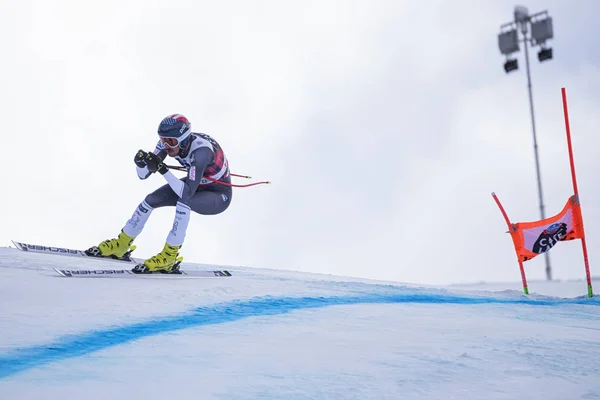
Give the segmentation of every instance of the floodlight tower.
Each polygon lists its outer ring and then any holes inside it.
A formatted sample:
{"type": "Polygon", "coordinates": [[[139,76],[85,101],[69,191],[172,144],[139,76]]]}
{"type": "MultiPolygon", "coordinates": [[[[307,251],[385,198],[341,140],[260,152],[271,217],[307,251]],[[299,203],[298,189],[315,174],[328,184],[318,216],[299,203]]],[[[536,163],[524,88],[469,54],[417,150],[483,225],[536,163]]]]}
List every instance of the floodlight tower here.
{"type": "MultiPolygon", "coordinates": [[[[533,46],[540,46],[541,49],[538,54],[538,58],[540,62],[552,59],[553,55],[552,48],[547,47],[546,40],[553,38],[552,18],[548,14],[546,10],[535,14],[529,14],[528,9],[522,6],[516,6],[514,10],[514,21],[502,24],[498,40],[500,52],[507,57],[503,68],[507,74],[518,69],[518,59],[509,57],[513,54],[520,51],[519,43],[523,41],[525,52],[526,69],[530,108],[536,170],[538,187],[539,205],[541,215],[541,219],[545,219],[545,213],[539,161],[532,92],[529,58],[528,47],[528,42],[533,46]],[[530,29],[532,37],[527,37],[530,29]],[[524,38],[519,38],[519,30],[524,38]]],[[[552,280],[549,252],[545,252],[546,271],[547,279],[552,280]]]]}

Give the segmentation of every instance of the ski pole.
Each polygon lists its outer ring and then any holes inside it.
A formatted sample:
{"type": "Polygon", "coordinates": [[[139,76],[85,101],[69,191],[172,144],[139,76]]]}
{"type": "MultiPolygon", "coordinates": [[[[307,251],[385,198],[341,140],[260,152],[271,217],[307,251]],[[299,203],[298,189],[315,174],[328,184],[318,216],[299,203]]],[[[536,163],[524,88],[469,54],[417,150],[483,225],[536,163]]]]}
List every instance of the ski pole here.
{"type": "MultiPolygon", "coordinates": [[[[168,168],[182,171],[187,171],[187,168],[182,166],[167,165],[168,168]]],[[[244,178],[247,179],[251,179],[251,176],[231,173],[230,175],[236,177],[244,178]]]]}
{"type": "MultiPolygon", "coordinates": [[[[268,181],[264,181],[256,182],[248,184],[241,185],[237,184],[231,184],[206,177],[204,177],[204,178],[213,182],[214,183],[221,184],[226,186],[235,187],[249,187],[261,184],[269,184],[272,182],[268,181]]],[[[175,166],[167,165],[168,169],[173,169],[181,171],[187,171],[187,168],[182,166],[175,166]]],[[[230,175],[236,177],[244,178],[247,179],[251,179],[251,177],[246,175],[235,174],[231,173],[230,175]]]]}

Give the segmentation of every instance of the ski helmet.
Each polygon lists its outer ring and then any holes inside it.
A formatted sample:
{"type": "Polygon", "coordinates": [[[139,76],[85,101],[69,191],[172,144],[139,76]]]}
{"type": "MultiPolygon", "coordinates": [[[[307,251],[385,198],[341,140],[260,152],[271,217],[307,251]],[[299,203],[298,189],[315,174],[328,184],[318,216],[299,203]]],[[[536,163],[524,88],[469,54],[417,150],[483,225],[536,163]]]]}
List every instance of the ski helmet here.
{"type": "Polygon", "coordinates": [[[184,149],[187,145],[191,137],[191,125],[188,119],[181,114],[173,114],[164,118],[159,125],[158,130],[158,134],[162,142],[167,146],[172,147],[179,146],[179,148],[184,149]]]}

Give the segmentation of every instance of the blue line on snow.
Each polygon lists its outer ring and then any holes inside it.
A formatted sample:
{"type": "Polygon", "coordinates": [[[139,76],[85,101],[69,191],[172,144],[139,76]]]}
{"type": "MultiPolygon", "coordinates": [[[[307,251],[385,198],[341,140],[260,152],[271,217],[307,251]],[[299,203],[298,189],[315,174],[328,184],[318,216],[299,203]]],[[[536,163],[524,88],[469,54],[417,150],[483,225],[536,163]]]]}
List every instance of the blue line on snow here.
{"type": "Polygon", "coordinates": [[[0,379],[40,366],[53,362],[85,355],[90,353],[150,336],[200,326],[230,322],[253,316],[269,316],[283,314],[294,310],[318,308],[337,305],[410,303],[429,304],[461,304],[465,305],[482,304],[514,304],[538,306],[555,306],[569,304],[600,305],[600,298],[596,297],[591,299],[583,297],[571,299],[560,299],[552,298],[542,299],[477,297],[424,293],[372,294],[351,296],[329,297],[260,297],[247,300],[217,304],[209,307],[200,307],[188,312],[177,315],[119,327],[66,336],[52,343],[16,349],[7,354],[0,355],[0,379]]]}

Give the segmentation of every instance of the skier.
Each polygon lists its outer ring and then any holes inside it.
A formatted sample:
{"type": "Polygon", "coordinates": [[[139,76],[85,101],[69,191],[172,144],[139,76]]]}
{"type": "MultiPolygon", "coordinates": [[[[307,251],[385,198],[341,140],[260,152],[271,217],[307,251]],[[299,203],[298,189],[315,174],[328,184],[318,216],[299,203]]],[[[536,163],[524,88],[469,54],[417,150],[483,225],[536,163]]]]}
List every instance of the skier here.
{"type": "Polygon", "coordinates": [[[159,125],[158,130],[159,139],[153,152],[138,151],[134,158],[139,178],[146,179],[155,172],[159,172],[168,183],[148,195],[137,207],[116,238],[106,240],[86,251],[87,255],[117,258],[126,258],[135,247],[131,244],[142,231],[153,210],[160,207],[175,206],[175,214],[172,228],[167,237],[163,250],[135,267],[133,271],[142,273],[163,272],[175,272],[183,258],[179,256],[179,251],[183,245],[192,211],[204,215],[214,215],[222,213],[229,207],[232,197],[232,189],[228,161],[221,147],[213,138],[206,134],[192,132],[190,123],[186,117],[180,114],[173,114],[164,118],[159,125]],[[187,168],[187,176],[179,180],[163,162],[167,155],[174,158],[183,166],[187,168]]]}

